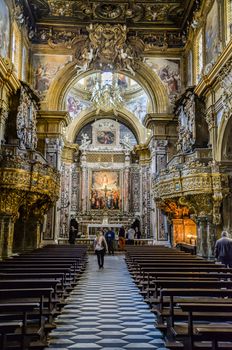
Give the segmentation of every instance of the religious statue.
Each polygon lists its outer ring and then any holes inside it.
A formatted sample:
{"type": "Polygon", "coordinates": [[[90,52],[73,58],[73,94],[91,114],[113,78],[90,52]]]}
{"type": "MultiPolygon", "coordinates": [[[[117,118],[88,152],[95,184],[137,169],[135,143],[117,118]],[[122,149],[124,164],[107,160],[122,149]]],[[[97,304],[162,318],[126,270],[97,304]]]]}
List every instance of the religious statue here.
{"type": "Polygon", "coordinates": [[[90,145],[91,141],[89,138],[88,134],[86,133],[82,133],[81,137],[82,136],[81,144],[80,149],[80,150],[84,150],[90,145]]]}

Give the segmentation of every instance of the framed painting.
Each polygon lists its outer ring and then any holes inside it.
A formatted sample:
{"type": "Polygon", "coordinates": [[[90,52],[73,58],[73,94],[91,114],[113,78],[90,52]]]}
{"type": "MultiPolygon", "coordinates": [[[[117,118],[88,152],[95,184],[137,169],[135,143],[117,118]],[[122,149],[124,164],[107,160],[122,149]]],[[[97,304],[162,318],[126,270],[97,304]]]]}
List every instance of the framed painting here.
{"type": "Polygon", "coordinates": [[[91,209],[105,209],[116,210],[120,209],[120,183],[119,179],[120,175],[118,171],[106,171],[98,170],[92,172],[91,198],[91,209]]]}
{"type": "Polygon", "coordinates": [[[101,145],[114,145],[115,143],[115,132],[108,130],[110,131],[106,131],[101,130],[97,131],[97,143],[101,145]]]}
{"type": "Polygon", "coordinates": [[[213,5],[211,9],[208,14],[206,22],[205,31],[205,59],[206,65],[215,61],[220,52],[220,48],[219,21],[219,12],[218,1],[214,1],[213,5]]]}
{"type": "Polygon", "coordinates": [[[146,64],[153,70],[156,72],[163,83],[166,89],[169,96],[176,95],[180,93],[181,91],[181,71],[180,65],[181,63],[179,59],[170,59],[158,58],[154,57],[156,58],[150,58],[146,60],[146,64]]]}
{"type": "Polygon", "coordinates": [[[5,57],[9,57],[9,51],[10,33],[10,27],[9,10],[4,0],[0,0],[0,56],[5,57]]]}
{"type": "Polygon", "coordinates": [[[44,96],[48,90],[57,73],[69,62],[73,59],[70,55],[57,55],[43,54],[45,55],[39,54],[34,54],[33,59],[34,81],[34,87],[37,92],[42,96],[44,96]]]}

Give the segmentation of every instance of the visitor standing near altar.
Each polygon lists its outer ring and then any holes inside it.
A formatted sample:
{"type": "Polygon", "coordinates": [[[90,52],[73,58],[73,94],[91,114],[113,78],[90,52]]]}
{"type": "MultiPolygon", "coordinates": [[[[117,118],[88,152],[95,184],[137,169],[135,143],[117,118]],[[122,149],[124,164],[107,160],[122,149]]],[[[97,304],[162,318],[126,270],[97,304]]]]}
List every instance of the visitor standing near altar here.
{"type": "Polygon", "coordinates": [[[119,230],[119,236],[118,240],[119,248],[120,250],[124,250],[125,246],[125,230],[124,226],[121,226],[119,230]]]}
{"type": "Polygon", "coordinates": [[[128,230],[127,234],[128,242],[129,245],[133,245],[135,236],[135,231],[133,227],[133,225],[131,225],[131,226],[128,230]]]}
{"type": "Polygon", "coordinates": [[[105,253],[108,253],[108,246],[105,238],[102,231],[98,231],[96,237],[94,241],[94,250],[97,256],[97,258],[99,269],[103,269],[104,267],[104,257],[105,253]]]}
{"type": "Polygon", "coordinates": [[[105,235],[106,241],[108,245],[109,254],[110,254],[114,255],[114,251],[115,237],[115,233],[111,227],[106,233],[105,235]]]}
{"type": "Polygon", "coordinates": [[[78,228],[79,226],[77,221],[73,215],[71,215],[70,225],[69,232],[69,243],[71,244],[75,244],[75,240],[77,237],[78,232],[78,228]]]}

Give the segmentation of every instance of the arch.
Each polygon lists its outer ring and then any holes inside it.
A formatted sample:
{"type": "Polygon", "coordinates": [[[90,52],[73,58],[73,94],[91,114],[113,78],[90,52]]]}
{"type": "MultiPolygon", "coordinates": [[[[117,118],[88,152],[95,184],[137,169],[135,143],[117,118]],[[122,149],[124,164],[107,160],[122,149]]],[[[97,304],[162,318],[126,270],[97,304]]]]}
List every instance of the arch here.
{"type": "Polygon", "coordinates": [[[146,143],[148,135],[146,129],[132,113],[127,110],[123,108],[119,110],[109,112],[105,113],[103,112],[97,115],[96,114],[96,110],[92,108],[93,109],[87,109],[81,112],[78,117],[74,119],[68,126],[66,132],[66,137],[67,141],[73,143],[75,142],[75,138],[78,132],[87,124],[94,121],[99,118],[103,119],[105,118],[109,119],[112,118],[121,122],[127,126],[128,128],[132,130],[136,137],[139,143],[146,143]]]}
{"type": "Polygon", "coordinates": [[[228,138],[230,131],[231,133],[232,125],[232,115],[228,118],[227,114],[224,113],[222,117],[221,124],[218,131],[218,137],[215,155],[216,160],[220,162],[221,161],[222,161],[224,157],[223,152],[225,148],[228,143],[228,138]]]}
{"type": "MultiPolygon", "coordinates": [[[[137,82],[143,87],[147,94],[149,98],[151,103],[149,112],[160,113],[166,113],[170,111],[170,102],[165,88],[163,84],[157,74],[149,67],[144,63],[138,63],[138,68],[134,76],[128,73],[126,73],[127,76],[133,79],[137,82]]],[[[65,99],[69,90],[74,83],[78,80],[85,77],[91,73],[93,73],[96,71],[90,70],[85,72],[78,75],[75,66],[75,62],[71,62],[66,65],[60,70],[55,78],[51,84],[46,96],[46,100],[41,104],[42,109],[51,110],[65,110],[65,99]]]]}

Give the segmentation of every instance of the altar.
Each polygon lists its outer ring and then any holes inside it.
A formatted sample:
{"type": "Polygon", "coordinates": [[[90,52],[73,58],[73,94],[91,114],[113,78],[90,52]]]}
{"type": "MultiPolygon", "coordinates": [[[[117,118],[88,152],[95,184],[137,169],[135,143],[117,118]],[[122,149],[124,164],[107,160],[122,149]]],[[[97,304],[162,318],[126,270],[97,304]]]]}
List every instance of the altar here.
{"type": "Polygon", "coordinates": [[[116,235],[118,235],[119,228],[122,227],[122,224],[111,224],[107,223],[95,224],[90,223],[87,227],[88,238],[95,236],[98,230],[101,229],[105,228],[110,229],[108,228],[113,228],[116,235]]]}

